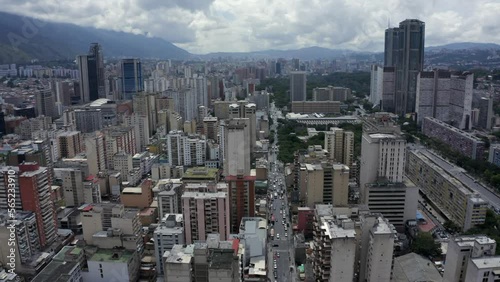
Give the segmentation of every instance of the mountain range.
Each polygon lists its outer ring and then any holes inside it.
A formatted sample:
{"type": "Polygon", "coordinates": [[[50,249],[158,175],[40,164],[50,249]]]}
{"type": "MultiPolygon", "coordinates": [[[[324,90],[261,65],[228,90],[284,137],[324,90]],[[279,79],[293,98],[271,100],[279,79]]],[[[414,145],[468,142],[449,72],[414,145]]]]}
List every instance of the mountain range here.
{"type": "MultiPolygon", "coordinates": [[[[342,49],[332,49],[320,47],[312,47],[289,50],[270,50],[250,52],[223,52],[200,55],[192,54],[161,38],[87,27],[78,26],[73,24],[50,22],[43,22],[35,19],[4,12],[0,12],[0,28],[2,32],[0,36],[0,64],[11,63],[25,63],[37,59],[41,61],[72,60],[79,54],[87,54],[90,43],[98,42],[102,45],[105,57],[110,58],[117,58],[134,57],[146,59],[174,59],[187,60],[206,59],[222,57],[245,58],[283,58],[287,59],[298,58],[303,60],[343,58],[348,57],[359,59],[380,60],[384,54],[380,52],[364,52],[342,49]]],[[[487,50],[500,49],[500,45],[491,43],[480,43],[464,42],[437,46],[426,47],[426,52],[456,51],[466,49],[483,49],[487,50]]]]}

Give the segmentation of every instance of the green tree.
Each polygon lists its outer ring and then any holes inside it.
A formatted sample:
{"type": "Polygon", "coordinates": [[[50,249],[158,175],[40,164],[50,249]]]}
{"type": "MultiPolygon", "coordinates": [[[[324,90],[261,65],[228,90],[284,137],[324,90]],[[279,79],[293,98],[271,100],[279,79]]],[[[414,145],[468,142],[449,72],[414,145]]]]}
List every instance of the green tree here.
{"type": "Polygon", "coordinates": [[[440,243],[436,242],[430,233],[428,233],[420,232],[415,239],[412,244],[412,251],[426,257],[433,258],[435,258],[441,256],[442,254],[440,243]]]}
{"type": "Polygon", "coordinates": [[[443,226],[444,228],[451,233],[456,233],[461,231],[461,230],[460,226],[459,226],[452,221],[448,220],[443,224],[443,226]]]}

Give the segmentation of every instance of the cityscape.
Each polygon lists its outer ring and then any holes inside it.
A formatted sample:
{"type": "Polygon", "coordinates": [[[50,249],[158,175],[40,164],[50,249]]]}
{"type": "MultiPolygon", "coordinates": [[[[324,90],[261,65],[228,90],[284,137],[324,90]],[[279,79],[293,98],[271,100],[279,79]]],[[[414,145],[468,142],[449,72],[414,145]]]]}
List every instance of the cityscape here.
{"type": "MultiPolygon", "coordinates": [[[[189,44],[136,33],[65,24],[0,12],[0,25],[9,39],[0,45],[0,282],[92,282],[96,281],[167,282],[339,282],[500,282],[500,44],[459,42],[429,46],[426,39],[435,42],[436,21],[418,17],[390,21],[379,30],[380,52],[344,45],[339,48],[287,45],[277,49],[238,49],[233,53],[225,46],[218,51],[198,40],[189,51],[179,48],[189,44]]],[[[183,3],[179,7],[190,10],[189,4],[183,3]]]]}

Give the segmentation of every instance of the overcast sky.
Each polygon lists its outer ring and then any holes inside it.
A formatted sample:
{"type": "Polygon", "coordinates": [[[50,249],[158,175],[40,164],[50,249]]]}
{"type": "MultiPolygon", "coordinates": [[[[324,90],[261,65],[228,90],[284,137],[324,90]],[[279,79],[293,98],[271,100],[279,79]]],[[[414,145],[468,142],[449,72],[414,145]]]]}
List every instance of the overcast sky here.
{"type": "Polygon", "coordinates": [[[426,45],[430,46],[463,41],[500,43],[500,0],[287,0],[0,0],[0,10],[32,16],[55,21],[144,34],[161,37],[193,53],[203,53],[225,51],[253,51],[269,49],[291,49],[314,46],[333,48],[345,48],[366,51],[382,51],[384,29],[388,27],[389,19],[392,26],[407,18],[416,18],[426,22],[426,45]]]}

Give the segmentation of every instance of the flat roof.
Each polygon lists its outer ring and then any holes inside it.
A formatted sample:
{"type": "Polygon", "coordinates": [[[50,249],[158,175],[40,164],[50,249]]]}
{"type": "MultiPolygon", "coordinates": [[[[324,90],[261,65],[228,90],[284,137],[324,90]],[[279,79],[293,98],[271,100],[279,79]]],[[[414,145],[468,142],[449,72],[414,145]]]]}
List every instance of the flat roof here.
{"type": "Polygon", "coordinates": [[[491,257],[487,257],[471,259],[472,263],[479,269],[498,268],[500,268],[500,256],[495,256],[491,257]]]}
{"type": "Polygon", "coordinates": [[[183,174],[182,178],[200,178],[204,179],[205,178],[216,178],[218,173],[219,169],[215,168],[196,167],[194,168],[188,168],[184,174],[183,174]]]}
{"type": "Polygon", "coordinates": [[[142,188],[140,187],[127,187],[122,190],[122,194],[141,194],[142,192],[142,188]]]}
{"type": "Polygon", "coordinates": [[[126,250],[120,250],[102,249],[98,249],[96,253],[88,260],[91,261],[111,262],[124,263],[125,263],[129,261],[132,257],[134,253],[130,251],[126,250]]]}
{"type": "Polygon", "coordinates": [[[421,281],[436,282],[441,282],[443,278],[442,277],[439,272],[434,265],[434,263],[426,258],[415,253],[410,253],[405,255],[394,258],[393,279],[392,281],[397,282],[421,281]]]}

